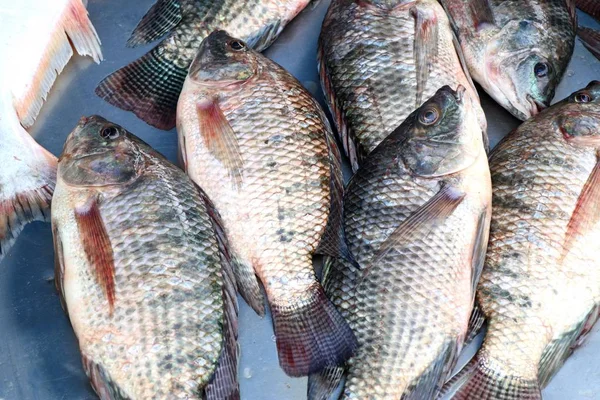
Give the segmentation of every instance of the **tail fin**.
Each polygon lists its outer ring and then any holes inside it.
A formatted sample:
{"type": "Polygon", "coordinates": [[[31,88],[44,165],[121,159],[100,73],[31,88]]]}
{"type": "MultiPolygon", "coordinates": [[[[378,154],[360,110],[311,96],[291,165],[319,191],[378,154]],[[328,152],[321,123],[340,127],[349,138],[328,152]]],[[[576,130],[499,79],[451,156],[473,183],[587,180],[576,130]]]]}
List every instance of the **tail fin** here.
{"type": "Polygon", "coordinates": [[[508,375],[501,371],[497,371],[491,368],[482,360],[476,355],[469,364],[445,385],[438,399],[469,400],[475,399],[480,400],[494,400],[498,399],[509,400],[542,400],[541,391],[537,380],[528,380],[521,377],[508,375]]]}
{"type": "Polygon", "coordinates": [[[309,298],[301,302],[299,306],[290,305],[280,306],[273,303],[271,307],[280,365],[289,376],[304,376],[319,371],[327,366],[335,366],[343,363],[352,356],[357,346],[356,338],[345,320],[326,296],[322,287],[317,283],[310,292],[309,298]]]}
{"type": "Polygon", "coordinates": [[[169,130],[175,127],[177,102],[187,74],[187,68],[183,68],[177,65],[173,58],[168,49],[177,46],[172,42],[174,37],[170,36],[141,58],[109,75],[100,82],[95,91],[97,95],[111,104],[124,110],[130,111],[149,124],[163,130],[169,130]]]}
{"type": "Polygon", "coordinates": [[[15,89],[15,107],[23,126],[28,127],[32,125],[40,111],[43,103],[58,74],[63,70],[73,54],[73,46],[79,54],[92,57],[97,64],[102,60],[99,37],[90,21],[85,7],[81,0],[71,0],[60,17],[58,29],[55,29],[49,39],[49,43],[34,70],[26,76],[32,76],[33,80],[24,87],[15,89]]]}
{"type": "Polygon", "coordinates": [[[344,388],[346,371],[344,367],[327,367],[317,373],[311,374],[308,379],[307,400],[335,400],[339,399],[344,388]]]}

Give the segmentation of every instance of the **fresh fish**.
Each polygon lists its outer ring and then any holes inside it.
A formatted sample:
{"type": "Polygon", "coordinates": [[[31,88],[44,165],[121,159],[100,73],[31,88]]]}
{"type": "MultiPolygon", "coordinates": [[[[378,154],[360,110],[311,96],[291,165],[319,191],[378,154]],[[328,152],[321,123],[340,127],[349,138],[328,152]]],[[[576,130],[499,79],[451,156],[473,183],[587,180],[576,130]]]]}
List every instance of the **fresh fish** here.
{"type": "Polygon", "coordinates": [[[47,220],[50,212],[50,203],[56,179],[56,158],[37,143],[25,130],[33,124],[53,83],[73,54],[73,47],[79,54],[92,56],[97,63],[101,60],[100,43],[81,0],[20,0],[10,2],[5,0],[0,7],[0,97],[0,130],[2,137],[0,144],[0,160],[2,164],[0,171],[0,259],[4,256],[26,223],[35,220],[47,220]]]}
{"type": "Polygon", "coordinates": [[[574,0],[574,2],[578,8],[582,10],[595,18],[600,20],[600,2],[597,0],[574,0]]]}
{"type": "Polygon", "coordinates": [[[595,30],[590,28],[580,26],[578,29],[578,35],[580,39],[583,44],[596,58],[600,59],[600,31],[595,30]]]}
{"type": "Polygon", "coordinates": [[[225,243],[218,233],[220,225],[219,218],[205,194],[180,170],[132,134],[100,117],[83,118],[68,138],[59,162],[57,183],[52,205],[52,222],[56,259],[56,283],[79,342],[85,371],[101,399],[239,399],[237,376],[237,308],[234,279],[229,267],[225,243]]]}
{"type": "Polygon", "coordinates": [[[96,94],[115,106],[131,112],[149,124],[161,129],[168,130],[175,126],[177,102],[190,65],[202,40],[215,29],[224,29],[246,41],[249,46],[259,51],[266,49],[278,36],[287,24],[306,7],[311,0],[158,0],[143,18],[133,32],[128,42],[129,47],[152,42],[168,34],[157,46],[141,58],[105,78],[96,89],[96,94]]]}
{"type": "Polygon", "coordinates": [[[215,31],[204,40],[191,66],[178,105],[178,129],[181,158],[190,177],[206,191],[223,217],[224,227],[237,270],[239,289],[246,300],[261,316],[264,311],[264,303],[255,272],[265,287],[272,313],[280,364],[288,375],[300,376],[343,361],[350,356],[355,346],[355,338],[344,320],[328,299],[315,276],[312,263],[313,254],[320,252],[349,257],[345,252],[341,224],[342,179],[340,165],[340,155],[325,116],[318,104],[296,79],[279,66],[223,31],[215,31]]]}
{"type": "Polygon", "coordinates": [[[597,318],[600,301],[600,164],[600,82],[593,83],[520,126],[497,146],[490,159],[493,187],[493,215],[488,252],[477,293],[479,303],[488,320],[488,331],[482,347],[470,363],[450,385],[455,399],[542,399],[540,389],[546,385],[589,331],[597,318]]]}
{"type": "Polygon", "coordinates": [[[359,348],[347,364],[336,368],[329,368],[310,376],[308,399],[334,399],[341,390],[343,399],[432,399],[451,371],[465,339],[475,291],[486,249],[491,211],[491,181],[474,99],[459,85],[457,92],[445,86],[413,113],[371,153],[349,183],[344,199],[344,225],[350,249],[361,269],[337,260],[324,271],[324,285],[329,296],[345,317],[358,338],[359,348]]]}
{"type": "MultiPolygon", "coordinates": [[[[461,64],[460,50],[445,12],[436,0],[407,1],[403,0],[333,0],[324,21],[320,38],[319,59],[321,80],[345,150],[355,172],[366,155],[371,151],[410,114],[444,85],[455,87],[460,84],[467,88],[467,95],[479,99],[468,74],[461,64]]],[[[483,129],[486,133],[486,123],[482,108],[476,105],[483,129]]]]}
{"type": "Polygon", "coordinates": [[[548,107],[555,94],[555,90],[562,78],[572,55],[577,24],[576,10],[572,0],[439,0],[446,9],[453,22],[472,77],[501,105],[516,117],[522,120],[526,120],[548,107]]]}

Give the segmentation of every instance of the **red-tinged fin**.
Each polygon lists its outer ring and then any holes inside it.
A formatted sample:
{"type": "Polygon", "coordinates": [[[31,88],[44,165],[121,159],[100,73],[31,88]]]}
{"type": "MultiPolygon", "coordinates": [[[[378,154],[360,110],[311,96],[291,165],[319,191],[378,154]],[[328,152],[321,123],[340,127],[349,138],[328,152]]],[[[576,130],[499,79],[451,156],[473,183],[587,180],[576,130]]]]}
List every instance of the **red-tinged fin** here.
{"type": "Polygon", "coordinates": [[[308,379],[307,396],[307,400],[335,400],[339,399],[344,388],[345,382],[345,375],[346,371],[344,367],[326,367],[321,371],[310,375],[308,379]]]}
{"type": "Polygon", "coordinates": [[[581,322],[568,331],[558,337],[553,339],[545,348],[539,363],[538,379],[541,389],[547,385],[562,366],[567,359],[580,344],[584,341],[598,319],[598,306],[595,306],[581,321],[581,322]]]}
{"type": "Polygon", "coordinates": [[[434,10],[430,7],[420,7],[416,5],[410,9],[411,14],[415,20],[415,38],[413,51],[416,62],[417,90],[415,108],[420,107],[423,102],[424,93],[427,87],[427,82],[433,66],[438,55],[438,20],[434,10]]]}
{"type": "Polygon", "coordinates": [[[99,210],[98,200],[94,197],[83,206],[75,209],[75,218],[82,240],[84,249],[87,259],[94,271],[98,283],[102,289],[107,299],[111,315],[114,309],[115,299],[115,271],[113,251],[111,243],[99,210]]]}
{"type": "Polygon", "coordinates": [[[578,27],[578,35],[582,43],[594,56],[600,60],[600,32],[596,30],[584,27],[578,27]]]}
{"type": "Polygon", "coordinates": [[[69,12],[64,21],[64,27],[74,48],[80,55],[92,57],[97,64],[103,59],[100,47],[101,42],[95,29],[89,19],[87,10],[81,0],[71,0],[69,7],[69,12]]]}
{"type": "Polygon", "coordinates": [[[468,400],[495,400],[499,399],[506,400],[542,400],[541,391],[539,386],[536,380],[532,381],[518,376],[511,376],[499,371],[495,371],[486,366],[476,355],[465,367],[444,386],[437,399],[468,400]]]}
{"type": "Polygon", "coordinates": [[[592,171],[580,194],[574,211],[568,224],[563,246],[563,252],[561,258],[561,263],[566,258],[577,241],[583,237],[600,223],[600,161],[598,161],[592,171]]]}
{"type": "Polygon", "coordinates": [[[214,205],[202,189],[197,186],[199,192],[207,207],[207,211],[211,218],[213,227],[215,230],[221,254],[221,260],[229,265],[228,271],[232,274],[237,290],[251,308],[261,317],[265,315],[265,300],[259,283],[252,265],[247,264],[238,260],[229,253],[229,245],[220,214],[219,214],[214,205]]]}
{"type": "Polygon", "coordinates": [[[65,300],[64,289],[64,281],[65,269],[63,247],[58,227],[55,221],[52,221],[52,229],[54,249],[55,265],[55,285],[58,292],[62,307],[64,311],[68,314],[68,310],[67,305],[65,300]]]}
{"type": "Polygon", "coordinates": [[[600,2],[597,0],[574,0],[574,2],[578,8],[597,19],[600,20],[600,2]]]}
{"type": "Polygon", "coordinates": [[[135,28],[127,42],[127,47],[134,47],[152,42],[158,39],[168,33],[180,23],[182,19],[181,5],[179,0],[158,0],[147,12],[135,28]]]}
{"type": "Polygon", "coordinates": [[[381,261],[388,253],[398,246],[401,246],[411,241],[416,237],[425,237],[433,228],[442,224],[453,212],[460,204],[464,198],[465,194],[450,186],[445,186],[425,204],[411,215],[397,227],[387,239],[383,242],[369,265],[374,265],[381,261]]]}
{"type": "Polygon", "coordinates": [[[469,7],[474,26],[477,30],[486,24],[495,24],[494,16],[488,0],[469,0],[469,7]]]}
{"type": "Polygon", "coordinates": [[[200,132],[210,153],[218,160],[220,161],[227,171],[234,187],[240,187],[242,183],[243,166],[243,162],[236,136],[219,105],[218,100],[205,98],[199,101],[197,105],[198,120],[200,125],[200,132]]]}
{"type": "Polygon", "coordinates": [[[109,103],[124,110],[133,112],[136,116],[153,126],[163,130],[169,130],[175,127],[177,102],[187,74],[187,68],[179,68],[168,56],[167,46],[175,46],[174,39],[171,35],[141,58],[115,72],[102,80],[96,88],[95,93],[109,103]]]}
{"type": "Polygon", "coordinates": [[[290,376],[305,376],[321,370],[326,367],[341,365],[352,356],[357,346],[356,338],[347,323],[335,307],[326,296],[322,287],[317,282],[308,293],[308,298],[296,305],[279,306],[273,303],[271,309],[280,365],[286,374],[290,376]]]}
{"type": "Polygon", "coordinates": [[[82,363],[86,374],[90,380],[90,384],[100,399],[101,400],[130,400],[131,398],[118,387],[104,368],[83,353],[82,354],[82,363]]]}

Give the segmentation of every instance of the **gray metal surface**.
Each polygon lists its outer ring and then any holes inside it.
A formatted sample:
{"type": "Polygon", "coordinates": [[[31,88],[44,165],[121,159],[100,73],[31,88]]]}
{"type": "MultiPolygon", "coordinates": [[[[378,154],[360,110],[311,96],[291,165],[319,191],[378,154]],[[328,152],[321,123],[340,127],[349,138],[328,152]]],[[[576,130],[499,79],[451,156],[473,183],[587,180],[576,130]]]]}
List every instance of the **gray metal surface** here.
{"type": "MultiPolygon", "coordinates": [[[[61,306],[53,284],[53,254],[50,224],[33,223],[26,228],[0,266],[0,400],[21,400],[96,399],[81,366],[76,339],[61,306]]],[[[102,40],[105,61],[97,66],[87,58],[75,57],[59,78],[31,132],[41,144],[57,155],[61,152],[65,138],[81,116],[99,114],[123,126],[141,137],[170,159],[176,161],[176,136],[174,132],[162,132],[146,125],[132,114],[112,107],[94,95],[94,87],[103,77],[145,53],[153,45],[132,49],[126,48],[125,43],[131,31],[155,0],[89,0],[89,13],[102,40]]],[[[242,353],[239,374],[243,399],[262,400],[306,399],[306,379],[288,378],[278,367],[274,338],[269,316],[261,320],[241,301],[240,341],[242,353]]],[[[322,102],[323,98],[318,81],[316,65],[316,45],[321,23],[329,1],[322,0],[315,6],[309,6],[286,30],[266,54],[289,70],[322,102]]],[[[600,334],[598,325],[586,342],[568,361],[544,392],[544,398],[549,400],[570,399],[600,399],[600,334]]],[[[556,96],[560,99],[594,79],[600,79],[600,64],[578,43],[569,71],[556,96]]],[[[492,145],[519,123],[484,94],[482,101],[488,117],[492,145]]],[[[579,14],[582,25],[600,28],[599,24],[584,14],[579,14]]]]}

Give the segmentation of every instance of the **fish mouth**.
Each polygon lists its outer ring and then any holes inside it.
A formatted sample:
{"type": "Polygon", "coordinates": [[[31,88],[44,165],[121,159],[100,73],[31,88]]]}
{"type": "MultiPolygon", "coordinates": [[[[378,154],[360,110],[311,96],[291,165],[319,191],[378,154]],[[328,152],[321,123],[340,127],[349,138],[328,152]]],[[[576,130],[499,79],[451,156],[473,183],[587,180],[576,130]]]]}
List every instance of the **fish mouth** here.
{"type": "Polygon", "coordinates": [[[100,152],[96,152],[78,156],[73,156],[73,154],[69,153],[64,153],[59,157],[58,162],[60,162],[63,160],[77,161],[92,157],[99,155],[102,155],[107,153],[110,151],[102,151],[100,152]]]}
{"type": "Polygon", "coordinates": [[[529,114],[530,112],[530,117],[532,117],[537,115],[550,106],[534,98],[530,95],[528,93],[527,97],[527,101],[528,101],[530,105],[529,114]]]}

